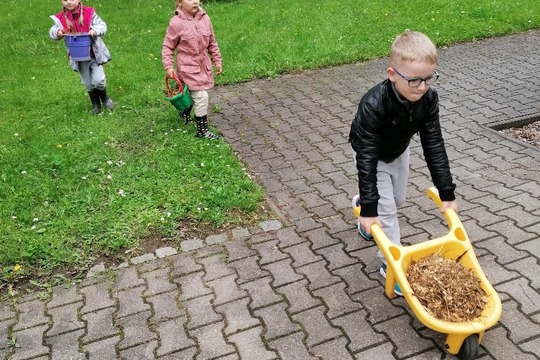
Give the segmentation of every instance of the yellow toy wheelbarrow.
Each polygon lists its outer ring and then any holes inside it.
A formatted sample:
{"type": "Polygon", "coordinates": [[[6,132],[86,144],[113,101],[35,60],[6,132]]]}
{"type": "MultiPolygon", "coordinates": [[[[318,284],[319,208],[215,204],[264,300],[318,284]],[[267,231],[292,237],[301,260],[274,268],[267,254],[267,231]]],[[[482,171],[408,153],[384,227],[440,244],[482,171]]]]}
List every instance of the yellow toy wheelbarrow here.
{"type": "MultiPolygon", "coordinates": [[[[471,243],[456,212],[452,209],[447,209],[444,214],[450,231],[444,236],[414,245],[401,247],[394,244],[390,241],[378,225],[372,225],[371,233],[387,261],[385,292],[388,298],[393,299],[395,283],[398,283],[407,302],[419,320],[426,326],[438,332],[447,334],[445,345],[447,351],[462,360],[474,360],[478,355],[480,342],[482,341],[485,330],[493,326],[499,321],[502,311],[500,298],[486,277],[481,268],[476,257],[471,243]],[[406,277],[408,267],[413,262],[437,253],[445,257],[458,262],[464,267],[471,270],[480,281],[480,286],[488,298],[488,302],[480,316],[472,321],[462,322],[449,322],[436,318],[426,311],[424,307],[416,297],[406,277]]],[[[426,190],[427,194],[439,207],[443,204],[435,187],[426,190]]],[[[354,215],[358,217],[361,209],[356,206],[353,210],[354,215]]]]}

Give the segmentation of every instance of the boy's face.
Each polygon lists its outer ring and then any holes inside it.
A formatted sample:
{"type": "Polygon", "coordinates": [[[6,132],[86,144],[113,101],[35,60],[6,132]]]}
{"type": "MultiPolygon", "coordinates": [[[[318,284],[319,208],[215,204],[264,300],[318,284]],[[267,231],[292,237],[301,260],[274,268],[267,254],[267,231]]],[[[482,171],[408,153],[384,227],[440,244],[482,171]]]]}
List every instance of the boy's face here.
{"type": "Polygon", "coordinates": [[[409,82],[407,79],[411,80],[416,79],[426,79],[434,76],[436,68],[436,64],[432,64],[424,62],[406,62],[394,67],[387,68],[387,74],[390,81],[395,85],[396,89],[401,96],[407,100],[413,102],[420,100],[422,96],[426,93],[430,85],[427,85],[425,81],[422,81],[418,87],[409,86],[409,82]]]}
{"type": "Polygon", "coordinates": [[[199,4],[200,4],[199,0],[180,0],[180,5],[185,12],[193,16],[196,14],[199,9],[199,4]]]}

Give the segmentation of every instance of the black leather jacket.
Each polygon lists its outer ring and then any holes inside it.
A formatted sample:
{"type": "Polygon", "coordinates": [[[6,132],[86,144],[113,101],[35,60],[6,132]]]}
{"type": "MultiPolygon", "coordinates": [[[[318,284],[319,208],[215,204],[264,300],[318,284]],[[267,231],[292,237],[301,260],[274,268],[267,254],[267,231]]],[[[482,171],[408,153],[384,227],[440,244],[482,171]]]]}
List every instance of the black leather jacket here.
{"type": "Polygon", "coordinates": [[[388,79],[383,81],[371,89],[362,97],[356,114],[351,126],[349,141],[356,154],[356,165],[358,170],[359,186],[359,192],[361,200],[361,216],[368,217],[378,216],[377,207],[379,196],[377,186],[377,161],[391,162],[401,155],[407,148],[414,134],[419,133],[424,155],[433,181],[439,192],[441,200],[450,201],[455,199],[454,191],[455,187],[453,183],[439,121],[439,110],[438,95],[434,89],[430,88],[419,101],[412,103],[399,97],[393,84],[388,79]]]}

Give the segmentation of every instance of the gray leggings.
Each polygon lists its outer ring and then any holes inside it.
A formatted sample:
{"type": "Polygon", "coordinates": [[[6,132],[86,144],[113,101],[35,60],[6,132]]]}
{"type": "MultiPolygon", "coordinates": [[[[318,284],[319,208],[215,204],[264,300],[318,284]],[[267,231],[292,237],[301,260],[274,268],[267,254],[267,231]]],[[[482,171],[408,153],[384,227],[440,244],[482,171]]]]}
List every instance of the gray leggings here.
{"type": "MultiPolygon", "coordinates": [[[[401,247],[400,234],[400,230],[397,212],[397,208],[404,204],[406,197],[406,193],[408,182],[410,151],[408,147],[403,154],[390,163],[379,161],[377,167],[377,187],[380,197],[377,210],[382,224],[382,229],[390,241],[401,247]]],[[[387,263],[380,249],[376,255],[385,263],[387,263]]]]}
{"type": "Polygon", "coordinates": [[[97,64],[94,58],[90,59],[92,60],[86,61],[77,62],[78,70],[81,80],[87,91],[92,91],[96,89],[100,90],[104,90],[106,86],[106,82],[104,70],[102,65],[97,64]]]}

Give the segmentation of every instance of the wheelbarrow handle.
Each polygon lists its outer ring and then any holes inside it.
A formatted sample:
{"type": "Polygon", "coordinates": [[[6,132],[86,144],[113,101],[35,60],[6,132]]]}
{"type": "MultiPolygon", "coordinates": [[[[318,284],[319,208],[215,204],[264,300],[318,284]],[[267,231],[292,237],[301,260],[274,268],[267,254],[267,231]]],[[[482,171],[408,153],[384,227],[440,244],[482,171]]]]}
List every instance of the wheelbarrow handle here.
{"type": "Polygon", "coordinates": [[[438,190],[434,187],[431,187],[426,190],[426,192],[427,196],[436,204],[438,208],[441,208],[442,206],[442,201],[440,198],[438,190]]]}
{"type": "MultiPolygon", "coordinates": [[[[451,231],[459,227],[462,228],[462,225],[458,215],[454,209],[450,208],[445,210],[444,215],[447,221],[450,232],[451,231]]],[[[431,187],[425,190],[427,195],[436,205],[440,209],[442,205],[442,201],[440,198],[439,193],[436,187],[431,187]]],[[[379,225],[373,224],[370,229],[372,234],[375,233],[380,238],[382,242],[388,241],[389,245],[391,243],[388,239],[379,225]]]]}
{"type": "Polygon", "coordinates": [[[181,90],[181,94],[185,93],[184,92],[184,87],[182,82],[175,73],[172,78],[170,76],[166,75],[165,80],[165,85],[167,89],[170,89],[169,82],[170,79],[172,79],[176,81],[181,90]]]}
{"type": "MultiPolygon", "coordinates": [[[[455,225],[460,226],[461,223],[458,216],[456,211],[451,208],[447,208],[444,213],[444,215],[449,225],[449,229],[453,229],[455,225]]],[[[436,187],[431,187],[426,190],[427,196],[436,204],[439,209],[442,207],[442,201],[440,198],[439,193],[436,187]]]]}

